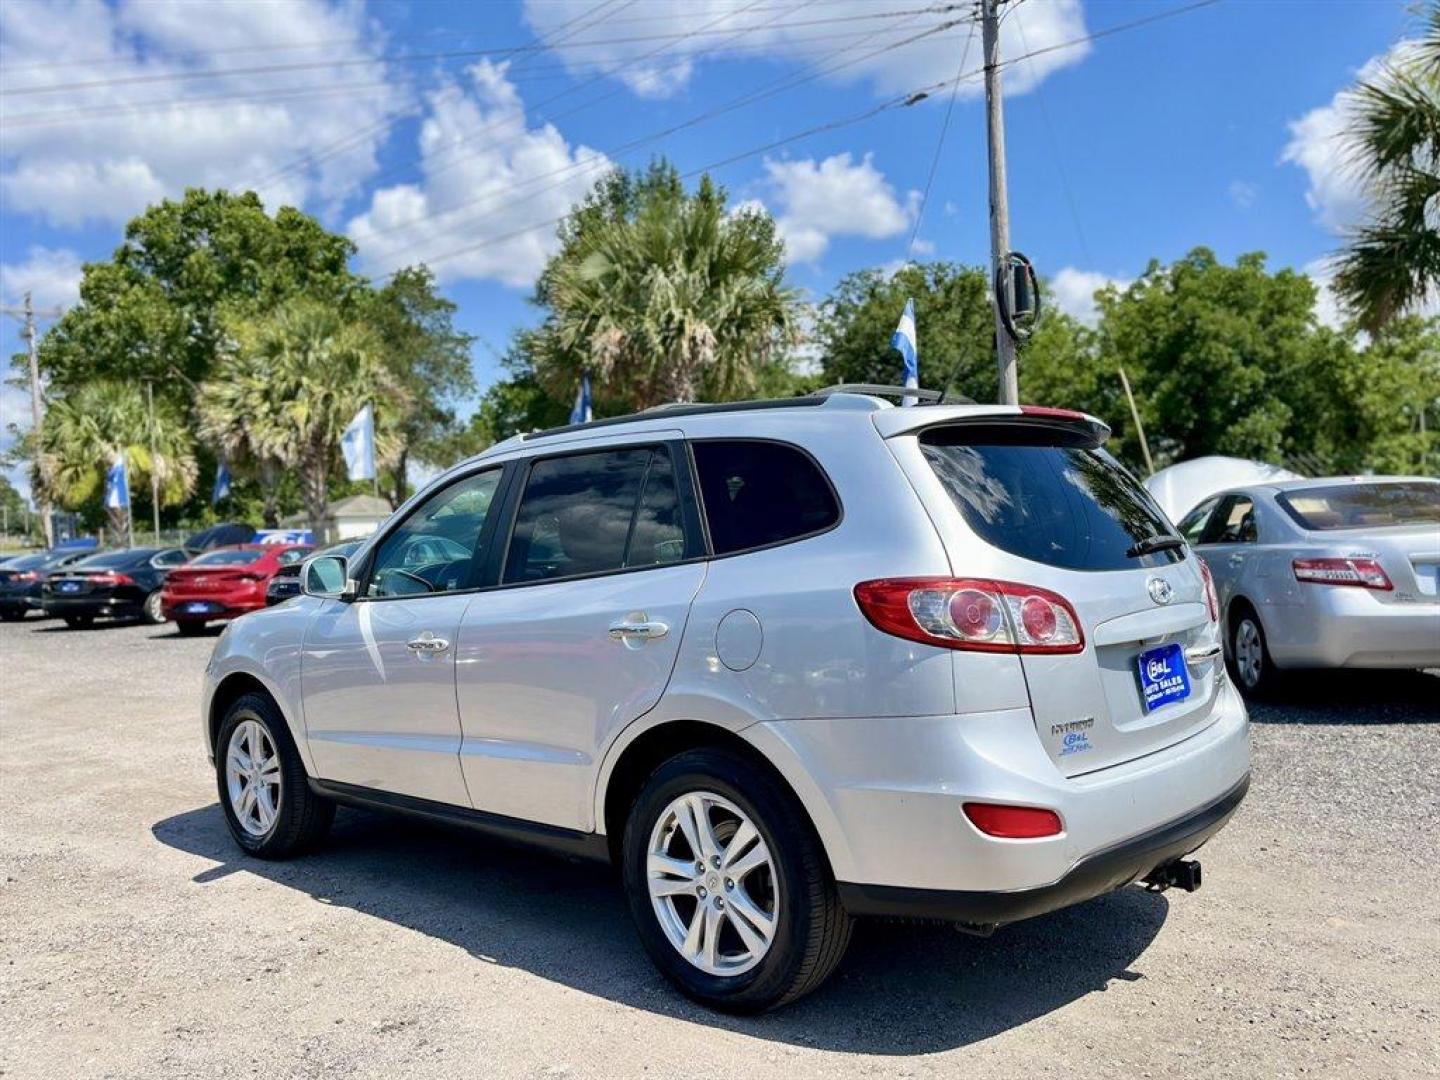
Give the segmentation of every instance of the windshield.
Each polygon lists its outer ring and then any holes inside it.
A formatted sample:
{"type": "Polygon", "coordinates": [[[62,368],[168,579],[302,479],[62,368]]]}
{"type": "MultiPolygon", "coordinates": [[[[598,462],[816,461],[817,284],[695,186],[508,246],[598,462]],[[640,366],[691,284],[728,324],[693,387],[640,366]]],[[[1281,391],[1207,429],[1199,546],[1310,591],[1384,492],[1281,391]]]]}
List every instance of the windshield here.
{"type": "Polygon", "coordinates": [[[1144,490],[1116,460],[1103,450],[1085,447],[1036,444],[1033,433],[994,441],[995,430],[969,433],[959,426],[934,430],[921,436],[922,452],[971,529],[984,541],[1008,553],[1057,567],[1080,570],[1112,570],[1163,565],[1183,559],[1183,550],[1173,549],[1130,555],[1138,541],[1174,535],[1172,527],[1144,490]],[[985,442],[965,441],[979,435],[985,442]]]}
{"type": "Polygon", "coordinates": [[[259,561],[266,553],[262,550],[255,549],[245,550],[221,550],[207,553],[198,557],[191,562],[191,566],[213,566],[246,565],[259,561]]]}
{"type": "Polygon", "coordinates": [[[1279,503],[1302,528],[1319,531],[1340,529],[1408,526],[1440,523],[1440,483],[1423,481],[1349,484],[1287,491],[1278,496],[1279,503]]]}

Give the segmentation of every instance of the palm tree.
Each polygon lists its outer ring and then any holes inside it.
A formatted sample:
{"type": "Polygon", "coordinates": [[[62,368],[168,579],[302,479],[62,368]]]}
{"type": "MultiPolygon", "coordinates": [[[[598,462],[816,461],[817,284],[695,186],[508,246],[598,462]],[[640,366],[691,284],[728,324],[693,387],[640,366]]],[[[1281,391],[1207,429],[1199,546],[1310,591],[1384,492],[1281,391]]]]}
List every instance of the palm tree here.
{"type": "Polygon", "coordinates": [[[1370,219],[1354,230],[1336,262],[1335,290],[1362,328],[1374,333],[1397,315],[1440,292],[1440,0],[1430,0],[1421,38],[1400,51],[1373,80],[1362,83],[1351,92],[1352,122],[1346,135],[1347,149],[1371,196],[1370,219]]]}
{"type": "MultiPolygon", "coordinates": [[[[74,509],[102,496],[106,474],[118,455],[124,455],[132,494],[147,490],[151,476],[158,480],[160,506],[182,504],[194,491],[197,475],[193,441],[182,409],[160,396],[149,409],[144,391],[138,384],[107,380],[83,383],[50,400],[43,423],[33,483],[59,505],[74,509]]],[[[116,535],[124,535],[130,522],[128,510],[106,509],[116,535]]]]}
{"type": "Polygon", "coordinates": [[[311,528],[321,535],[331,479],[341,433],[365,403],[374,404],[377,421],[377,455],[384,461],[397,447],[384,428],[386,420],[403,410],[405,397],[384,363],[377,336],[367,324],[346,319],[334,305],[297,297],[263,317],[230,323],[230,344],[200,392],[198,404],[202,434],[222,448],[244,449],[255,460],[295,470],[311,528]]]}
{"type": "Polygon", "coordinates": [[[660,403],[694,401],[700,393],[726,400],[754,392],[756,372],[778,348],[795,340],[798,309],[796,293],[783,285],[783,250],[768,214],[757,212],[726,213],[724,193],[705,176],[695,196],[687,196],[670,166],[659,165],[626,192],[621,207],[606,213],[604,184],[563,233],[564,247],[542,277],[541,297],[552,313],[533,341],[542,378],[567,399],[584,368],[593,372],[608,396],[640,410],[660,403]]]}

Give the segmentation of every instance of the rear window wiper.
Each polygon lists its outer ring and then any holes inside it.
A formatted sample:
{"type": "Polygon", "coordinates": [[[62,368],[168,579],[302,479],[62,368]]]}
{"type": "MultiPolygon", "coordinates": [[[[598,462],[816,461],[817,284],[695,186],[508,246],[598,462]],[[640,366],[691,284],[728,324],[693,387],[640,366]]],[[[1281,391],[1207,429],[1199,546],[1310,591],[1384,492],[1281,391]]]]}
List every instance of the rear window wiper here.
{"type": "Polygon", "coordinates": [[[1183,548],[1186,542],[1179,536],[1164,534],[1156,534],[1142,539],[1133,544],[1125,553],[1128,558],[1135,558],[1167,550],[1173,550],[1183,548]]]}

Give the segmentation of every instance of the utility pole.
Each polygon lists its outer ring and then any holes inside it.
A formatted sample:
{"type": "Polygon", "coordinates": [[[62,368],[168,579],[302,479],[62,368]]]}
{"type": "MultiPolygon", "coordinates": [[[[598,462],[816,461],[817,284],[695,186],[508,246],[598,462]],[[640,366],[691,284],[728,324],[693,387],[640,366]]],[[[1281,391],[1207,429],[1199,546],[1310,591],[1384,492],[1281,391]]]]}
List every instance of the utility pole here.
{"type": "Polygon", "coordinates": [[[160,546],[160,522],[158,470],[156,466],[156,435],[153,396],[153,381],[146,379],[149,436],[150,468],[154,536],[156,547],[160,546]]]}
{"type": "MultiPolygon", "coordinates": [[[[25,335],[28,340],[28,370],[32,417],[32,452],[37,463],[39,458],[39,444],[44,413],[40,387],[38,367],[38,336],[35,324],[35,315],[31,293],[27,289],[24,298],[25,335]]],[[[47,497],[42,494],[37,497],[37,507],[42,519],[42,527],[47,550],[54,546],[52,510],[47,497]]]]}
{"type": "MultiPolygon", "coordinates": [[[[1008,260],[1010,242],[999,46],[998,8],[1005,0],[980,0],[987,114],[989,181],[989,212],[992,264],[992,289],[1008,288],[1008,260]]],[[[998,400],[1000,404],[1018,405],[1018,379],[1016,365],[1015,342],[1004,325],[1000,310],[1001,297],[994,295],[996,341],[998,365],[998,400]]]]}

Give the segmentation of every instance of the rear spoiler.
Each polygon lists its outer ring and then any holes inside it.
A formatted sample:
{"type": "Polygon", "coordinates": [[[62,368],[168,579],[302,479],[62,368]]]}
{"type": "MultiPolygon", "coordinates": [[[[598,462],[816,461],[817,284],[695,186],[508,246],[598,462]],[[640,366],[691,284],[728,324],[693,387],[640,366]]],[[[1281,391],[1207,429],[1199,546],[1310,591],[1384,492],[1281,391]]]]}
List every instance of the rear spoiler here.
{"type": "Polygon", "coordinates": [[[1037,406],[966,405],[885,409],[872,415],[872,419],[882,438],[918,433],[935,428],[965,426],[1014,428],[1033,427],[1063,435],[1072,440],[1079,435],[1086,445],[1097,448],[1109,438],[1112,430],[1100,419],[1078,411],[1037,406]]]}

